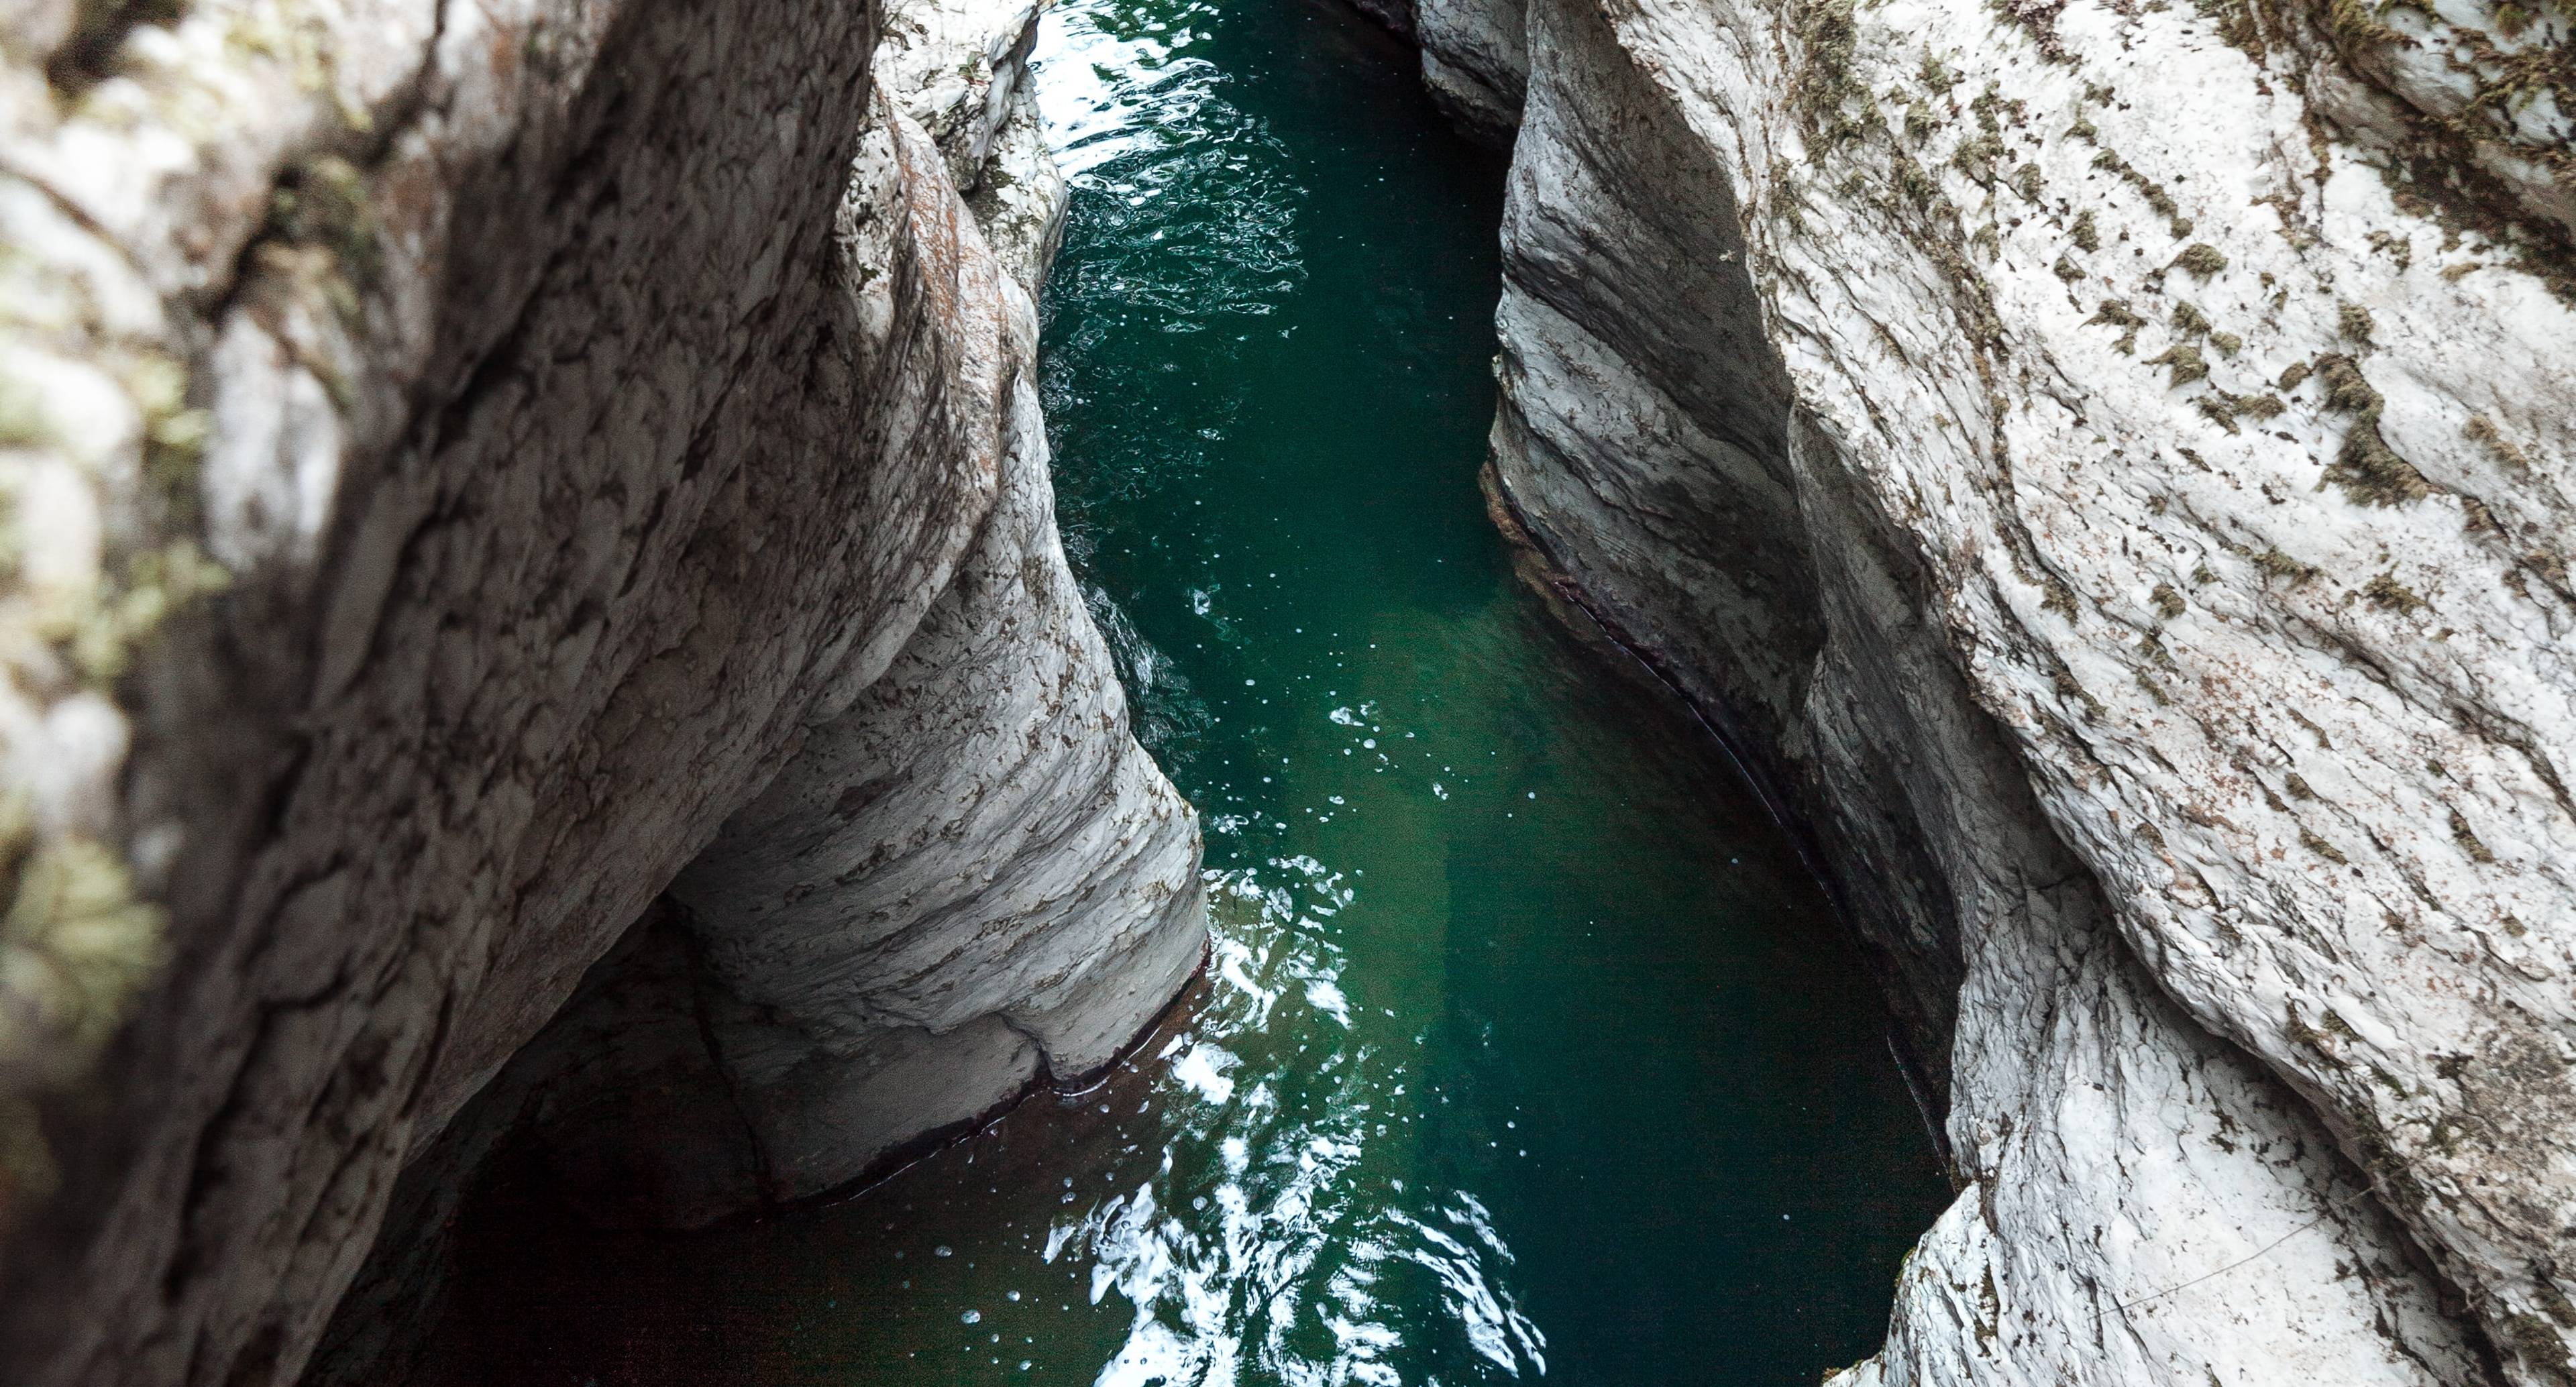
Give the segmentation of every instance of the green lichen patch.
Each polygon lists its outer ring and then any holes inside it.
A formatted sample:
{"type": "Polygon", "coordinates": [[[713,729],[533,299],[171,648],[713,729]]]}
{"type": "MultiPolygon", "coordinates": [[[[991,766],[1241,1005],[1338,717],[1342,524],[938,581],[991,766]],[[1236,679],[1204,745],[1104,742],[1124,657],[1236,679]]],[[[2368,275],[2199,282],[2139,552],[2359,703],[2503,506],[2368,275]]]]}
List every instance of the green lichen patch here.
{"type": "Polygon", "coordinates": [[[1863,135],[1876,107],[1868,91],[1855,77],[1852,69],[1857,47],[1856,0],[1805,0],[1795,10],[1796,30],[1805,50],[1805,60],[1793,80],[1793,92],[1807,129],[1820,145],[1828,148],[1863,135]]]}
{"type": "Polygon", "coordinates": [[[2328,466],[2323,481],[2339,487],[2356,503],[2393,507],[2423,499],[2433,488],[2421,473],[2386,444],[2378,426],[2385,400],[2364,378],[2355,361],[2338,353],[2318,357],[2315,369],[2326,385],[2325,407],[2352,420],[2335,462],[2328,466]]]}
{"type": "Polygon", "coordinates": [[[2088,325],[2106,323],[2129,328],[2143,327],[2147,321],[2135,313],[2128,301],[2120,299],[2104,299],[2098,304],[2096,314],[2088,321],[2088,325]]]}
{"type": "Polygon", "coordinates": [[[2168,620],[2180,617],[2186,611],[2186,603],[2180,593],[2168,583],[2158,583],[2151,592],[2151,599],[2158,612],[2168,620]]]}
{"type": "MultiPolygon", "coordinates": [[[[0,1030],[0,1072],[41,1085],[61,1085],[86,1071],[122,1024],[164,958],[164,917],[159,908],[137,897],[122,861],[104,845],[79,835],[39,840],[23,797],[0,802],[0,879],[10,903],[0,922],[0,1030]]],[[[0,1097],[0,1211],[49,1193],[58,1175],[24,1089],[0,1097]]]]}
{"type": "Polygon", "coordinates": [[[2411,266],[2413,250],[2411,239],[2385,230],[2372,230],[2365,239],[2375,252],[2389,257],[2401,273],[2411,266]]]}
{"type": "Polygon", "coordinates": [[[2324,480],[2338,486],[2355,502],[2379,506],[2396,506],[2423,499],[2432,488],[2419,472],[2385,444],[2374,425],[2358,425],[2349,433],[2336,461],[2327,468],[2324,480]]]}
{"type": "Polygon", "coordinates": [[[2160,669],[2168,673],[2180,675],[2181,671],[2179,664],[2172,657],[2163,642],[2161,632],[2149,631],[2138,640],[2138,649],[2144,654],[2160,669]]]}
{"type": "Polygon", "coordinates": [[[2548,1375],[2546,1379],[2561,1383],[2576,1382],[2576,1366],[2563,1339],[2541,1315],[2527,1312],[2510,1316],[2503,1322],[2501,1338],[2524,1362],[2540,1368],[2548,1375]]]}
{"type": "Polygon", "coordinates": [[[2454,807],[2448,813],[2449,829],[2454,840],[2474,861],[2484,864],[2493,864],[2496,860],[2495,855],[2474,832],[2464,815],[2454,807]]]}
{"type": "Polygon", "coordinates": [[[2177,239],[2188,234],[2190,223],[2179,215],[2178,206],[2163,185],[2145,175],[2112,150],[2102,149],[2091,162],[2093,167],[2113,172],[2140,194],[2152,210],[2170,221],[2177,239]]]}
{"type": "Polygon", "coordinates": [[[2389,0],[2329,0],[2326,6],[2327,26],[2332,34],[2347,47],[2372,47],[2401,40],[2403,36],[2386,22],[2384,17],[2394,6],[2389,0]]]}
{"type": "Polygon", "coordinates": [[[2089,253],[2099,251],[2101,243],[2094,213],[2090,208],[2078,213],[2070,229],[2070,237],[2079,248],[2089,253]]]}
{"type": "Polygon", "coordinates": [[[143,416],[143,466],[145,479],[159,507],[163,531],[189,532],[196,529],[199,493],[198,466],[210,434],[211,422],[207,411],[187,405],[188,373],[176,360],[156,352],[139,357],[124,371],[124,384],[143,416]]]}
{"type": "Polygon", "coordinates": [[[1982,133],[1960,143],[1951,155],[1950,164],[1970,178],[1982,184],[1990,184],[1995,177],[1994,166],[2007,150],[2000,136],[1993,133],[1982,133]]]}
{"type": "Polygon", "coordinates": [[[2418,594],[2395,578],[2393,571],[2374,577],[2360,589],[2361,595],[2375,607],[2410,615],[2431,605],[2418,594]]]}
{"type": "Polygon", "coordinates": [[[2224,271],[2230,263],[2224,254],[2206,242],[2194,242],[2178,255],[2171,265],[2205,281],[2224,271]]]}
{"type": "Polygon", "coordinates": [[[0,889],[8,893],[8,914],[0,917],[0,1070],[19,1083],[0,1103],[0,1210],[19,1197],[43,1197],[54,1183],[54,1168],[25,1085],[57,1086],[83,1074],[134,1009],[134,1001],[162,964],[166,931],[160,908],[140,899],[122,861],[101,842],[76,833],[41,840],[23,795],[0,799],[0,889]]]}
{"type": "Polygon", "coordinates": [[[2125,355],[2134,355],[2138,330],[2146,325],[2146,320],[2135,313],[2127,301],[2119,299],[2104,299],[2098,305],[2096,314],[2088,320],[2086,325],[2106,324],[2123,328],[2124,334],[2115,344],[2115,349],[2125,355]]]}
{"type": "Polygon", "coordinates": [[[2077,622],[2080,613],[2075,594],[2072,589],[2053,575],[2044,578],[2042,583],[2043,591],[2042,609],[2059,613],[2070,623],[2077,622]]]}
{"type": "Polygon", "coordinates": [[[2029,34],[2042,56],[2051,62],[2069,64],[2074,62],[2057,31],[2057,21],[2068,0],[1995,0],[1990,9],[2001,18],[2020,27],[2029,34]]]}
{"type": "Polygon", "coordinates": [[[2529,472],[2531,464],[2528,457],[2521,448],[2501,433],[2490,419],[2482,413],[2471,417],[2464,429],[2466,437],[2477,443],[2497,461],[2518,472],[2529,472]]]}
{"type": "Polygon", "coordinates": [[[2146,359],[2143,364],[2152,366],[2163,365],[2169,367],[2169,388],[2175,388],[2206,378],[2209,373],[2208,364],[2197,346],[2188,342],[2177,342],[2156,357],[2146,359]]]}
{"type": "Polygon", "coordinates": [[[2262,26],[2254,5],[2246,0],[2193,0],[2194,7],[2201,16],[2214,21],[2219,36],[2222,40],[2252,56],[2259,62],[2267,52],[2262,26]]]}
{"type": "Polygon", "coordinates": [[[1942,205],[1943,199],[1938,181],[1922,164],[1908,157],[1900,156],[1894,163],[1894,180],[1899,191],[1915,209],[1929,211],[1942,205]]]}
{"type": "Polygon", "coordinates": [[[2298,560],[2276,547],[2269,547],[2251,556],[2251,561],[2269,577],[2287,580],[2294,587],[2305,584],[2321,575],[2322,570],[2298,560]]]}
{"type": "MultiPolygon", "coordinates": [[[[0,972],[12,994],[34,1004],[33,1012],[52,1040],[83,1057],[95,1054],[121,1025],[133,1000],[162,959],[161,912],[136,896],[122,862],[104,845],[76,835],[38,844],[23,825],[25,809],[15,809],[21,821],[8,870],[12,878],[11,903],[0,925],[0,972]]],[[[24,1034],[0,1031],[0,1050],[16,1049],[24,1034]]]]}
{"type": "Polygon", "coordinates": [[[232,581],[229,572],[203,555],[191,541],[180,540],[130,553],[106,580],[48,592],[30,617],[29,632],[59,652],[90,686],[106,691],[121,678],[170,617],[201,597],[227,589],[232,581]]]}
{"type": "Polygon", "coordinates": [[[2228,392],[2214,387],[2195,401],[2195,406],[2200,413],[2219,425],[2230,435],[2241,433],[2237,422],[2242,400],[2228,392]]]}

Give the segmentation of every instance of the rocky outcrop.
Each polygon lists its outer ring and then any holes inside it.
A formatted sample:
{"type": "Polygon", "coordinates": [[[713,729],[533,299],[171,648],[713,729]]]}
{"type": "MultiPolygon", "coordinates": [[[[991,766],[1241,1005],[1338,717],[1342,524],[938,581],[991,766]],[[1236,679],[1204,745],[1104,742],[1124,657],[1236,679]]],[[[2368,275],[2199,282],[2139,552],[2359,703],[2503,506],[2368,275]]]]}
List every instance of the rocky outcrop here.
{"type": "Polygon", "coordinates": [[[1195,820],[1126,732],[1123,701],[1057,547],[1031,373],[1035,286],[1063,210],[1019,77],[1034,8],[894,7],[880,36],[870,6],[382,5],[343,10],[206,0],[185,9],[23,5],[5,23],[0,372],[13,574],[0,601],[12,904],[0,977],[0,1120],[8,1182],[0,1360],[13,1383],[278,1382],[296,1377],[373,1239],[396,1185],[442,1197],[504,1133],[525,1129],[614,1215],[682,1223],[823,1189],[1043,1078],[1096,1067],[1174,991],[1200,952],[1195,820]]]}
{"type": "Polygon", "coordinates": [[[1712,6],[1530,0],[1506,242],[1493,487],[1570,592],[1731,728],[1776,796],[1810,827],[1891,983],[1921,1068],[1948,1090],[1947,1138],[1961,1197],[1908,1263],[1887,1347],[1853,1382],[2576,1382],[2576,805],[2566,794],[2576,701],[2564,552],[2576,463],[2576,315],[2568,304],[2568,19],[2553,9],[1940,3],[1756,0],[1712,6]]]}

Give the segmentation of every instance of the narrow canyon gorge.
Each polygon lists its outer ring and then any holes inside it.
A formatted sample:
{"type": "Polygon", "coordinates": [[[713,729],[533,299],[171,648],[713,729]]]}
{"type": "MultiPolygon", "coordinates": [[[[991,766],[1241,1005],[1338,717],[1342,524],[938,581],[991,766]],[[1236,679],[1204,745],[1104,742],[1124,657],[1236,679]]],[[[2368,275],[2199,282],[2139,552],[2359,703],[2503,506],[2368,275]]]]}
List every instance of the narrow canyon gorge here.
{"type": "MultiPolygon", "coordinates": [[[[0,16],[0,469],[8,922],[0,937],[0,1379],[33,1387],[473,1381],[474,1278],[506,1244],[502,1169],[604,1236],[747,1241],[900,1170],[853,1215],[929,1197],[1012,1242],[883,1264],[882,1306],[930,1297],[931,1265],[1031,1257],[1133,1307],[1067,1376],[1107,1384],[1312,1380],[1412,1382],[1401,1340],[1455,1334],[1471,1376],[1774,1380],[1787,1361],[1610,1367],[1604,1355],[1828,1307],[1763,1352],[1841,1348],[1830,1384],[2576,1384],[2576,680],[2566,548],[2576,454],[2576,15],[2515,0],[1520,0],[1260,0],[1275,85],[1345,124],[1254,102],[1254,78],[1192,57],[1238,10],[963,0],[686,6],[662,0],[24,0],[0,16]],[[1042,82],[1193,159],[1224,224],[1204,242],[1143,220],[1152,170],[1041,109],[1042,82]],[[1778,1172],[1734,1204],[1726,1160],[1619,1175],[1536,1131],[1540,1112],[1778,1172]],[[1264,555],[1222,582],[1152,565],[1184,539],[1119,517],[1211,507],[1196,543],[1264,555]],[[1644,1321],[1565,1289],[1627,1261],[1685,1292],[1644,1321]],[[1158,476],[1114,472],[1116,448],[1252,447],[1263,432],[1307,442],[1158,476]],[[1342,514],[1312,542],[1260,479],[1312,466],[1342,514]],[[1437,1326],[1362,1311],[1398,1245],[1437,1326]],[[1287,147],[1393,190],[1259,183],[1287,147]],[[1600,1201],[1605,1242],[1556,1246],[1523,1212],[1600,1201]],[[1388,910],[1439,923],[1428,955],[1334,930],[1388,910]],[[1690,951],[1706,910],[1767,941],[1713,964],[1690,951]],[[1089,235],[1057,274],[1072,195],[1061,160],[1087,177],[1089,235]],[[1219,369],[1305,394],[1226,396],[1219,369]],[[1259,546],[1296,535],[1322,579],[1259,546]],[[1331,741],[1272,732],[1292,705],[1331,741]]],[[[999,1280],[938,1316],[1007,1374],[999,1280]]],[[[811,1381],[911,1381],[856,1355],[811,1381]]]]}
{"type": "Polygon", "coordinates": [[[1948,1156],[1960,1193],[1903,1273],[1888,1347],[1844,1382],[2576,1381],[2576,1019],[2570,907],[2568,465],[2576,440],[2568,15],[2500,7],[1915,3],[1383,5],[1421,47],[1423,79],[1466,126],[1513,145],[1491,489],[1573,597],[1712,714],[1819,841],[1839,897],[1888,981],[1918,1065],[1947,1093],[1948,1156]]]}

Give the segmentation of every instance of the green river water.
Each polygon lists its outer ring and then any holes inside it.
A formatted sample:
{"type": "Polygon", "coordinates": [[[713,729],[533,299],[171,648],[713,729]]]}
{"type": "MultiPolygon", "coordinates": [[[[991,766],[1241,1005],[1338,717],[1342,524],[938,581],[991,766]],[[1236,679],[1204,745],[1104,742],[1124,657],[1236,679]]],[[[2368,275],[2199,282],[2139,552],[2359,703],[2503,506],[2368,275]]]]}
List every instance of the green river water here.
{"type": "Polygon", "coordinates": [[[1513,575],[1475,487],[1490,416],[1502,163],[1453,137],[1421,93],[1409,53],[1334,0],[1065,0],[1046,18],[1037,60],[1049,132],[1076,190],[1068,240],[1048,295],[1044,374],[1066,539],[1134,693],[1138,731],[1204,817],[1215,945],[1209,974],[1128,1064],[1092,1093],[1042,1097],[850,1202],[683,1239],[596,1235],[526,1214],[472,1241],[427,1380],[576,1387],[1044,1382],[1067,1384],[1804,1384],[1876,1347],[1901,1255],[1947,1197],[1858,960],[1785,839],[1693,722],[1564,637],[1513,575]]]}

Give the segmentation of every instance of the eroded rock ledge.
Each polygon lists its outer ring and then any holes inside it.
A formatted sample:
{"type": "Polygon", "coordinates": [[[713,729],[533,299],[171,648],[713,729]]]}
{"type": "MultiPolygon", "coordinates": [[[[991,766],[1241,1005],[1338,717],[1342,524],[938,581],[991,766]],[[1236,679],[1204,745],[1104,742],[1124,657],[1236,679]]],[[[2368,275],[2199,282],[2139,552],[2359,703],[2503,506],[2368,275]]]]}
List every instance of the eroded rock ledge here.
{"type": "MultiPolygon", "coordinates": [[[[13,905],[0,975],[0,1212],[6,1213],[0,1378],[36,1384],[293,1381],[367,1253],[405,1163],[453,1178],[504,1132],[528,1130],[615,1216],[682,1225],[826,1189],[1037,1080],[1096,1068],[1180,986],[1202,951],[1195,819],[1128,734],[1122,697],[1058,549],[1033,380],[1034,292],[1063,204],[1021,80],[1033,6],[872,6],[201,2],[185,7],[21,5],[2,26],[0,433],[15,569],[0,606],[13,905]]],[[[359,1365],[384,1344],[338,1334],[335,1361],[359,1365]]]]}
{"type": "Polygon", "coordinates": [[[1852,1383],[2576,1382],[2576,804],[2567,797],[2576,708],[2565,542],[2576,470],[2576,312],[2570,312],[2570,19],[2561,7],[1771,0],[1422,4],[1385,15],[1419,39],[1429,87],[1477,132],[1516,122],[1491,485],[1570,591],[1725,723],[1825,847],[1853,919],[1884,965],[1921,1066],[1945,1087],[1958,1198],[1903,1273],[1888,1346],[1852,1383]]]}

